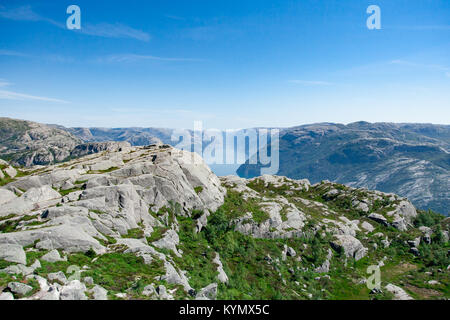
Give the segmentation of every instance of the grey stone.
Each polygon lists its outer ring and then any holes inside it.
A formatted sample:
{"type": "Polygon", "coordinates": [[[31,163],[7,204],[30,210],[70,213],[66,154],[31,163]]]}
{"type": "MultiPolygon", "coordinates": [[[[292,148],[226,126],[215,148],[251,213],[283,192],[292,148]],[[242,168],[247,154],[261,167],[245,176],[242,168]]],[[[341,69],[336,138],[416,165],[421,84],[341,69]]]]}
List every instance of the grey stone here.
{"type": "Polygon", "coordinates": [[[26,266],[21,264],[13,265],[9,266],[4,269],[0,270],[2,272],[10,274],[14,274],[29,275],[33,273],[35,269],[39,267],[40,266],[36,263],[35,263],[29,267],[26,266]]]}
{"type": "Polygon", "coordinates": [[[215,263],[218,267],[217,266],[218,276],[218,280],[223,283],[227,283],[229,279],[223,268],[223,265],[220,259],[220,257],[218,253],[216,251],[216,255],[214,259],[213,258],[213,263],[215,263]]]}
{"type": "Polygon", "coordinates": [[[0,189],[0,205],[7,203],[17,198],[17,197],[12,191],[5,189],[0,189]]]}
{"type": "Polygon", "coordinates": [[[17,173],[17,170],[12,167],[13,166],[9,166],[3,169],[4,174],[5,172],[9,177],[13,178],[16,177],[17,173]]]}
{"type": "Polygon", "coordinates": [[[10,282],[8,285],[8,287],[11,291],[12,292],[22,296],[26,295],[28,293],[34,289],[30,286],[23,283],[17,282],[10,282]]]}
{"type": "Polygon", "coordinates": [[[385,226],[387,226],[389,225],[386,218],[383,216],[379,214],[376,213],[372,213],[367,217],[385,226]]]}
{"type": "Polygon", "coordinates": [[[144,287],[142,294],[146,296],[150,296],[157,293],[156,292],[156,291],[153,285],[146,285],[148,286],[144,287]]]}
{"type": "Polygon", "coordinates": [[[418,248],[414,247],[412,248],[410,248],[410,252],[416,256],[420,256],[420,250],[419,252],[418,248]]]}
{"type": "Polygon", "coordinates": [[[294,257],[296,256],[296,252],[293,248],[289,247],[287,249],[287,256],[294,257]]]}
{"type": "Polygon", "coordinates": [[[422,238],[418,237],[413,240],[408,240],[407,242],[410,247],[416,247],[416,248],[420,245],[420,241],[421,239],[422,238]]]}
{"type": "Polygon", "coordinates": [[[336,235],[335,237],[336,239],[331,242],[332,247],[336,250],[343,250],[344,254],[348,257],[354,258],[355,260],[359,260],[367,254],[368,249],[363,246],[359,240],[352,236],[348,235],[336,235]]]}
{"type": "Polygon", "coordinates": [[[218,287],[217,283],[213,283],[200,290],[196,297],[196,299],[199,299],[215,300],[217,295],[217,287],[218,287]]]}
{"type": "Polygon", "coordinates": [[[169,293],[168,295],[167,290],[165,286],[164,285],[160,285],[156,288],[156,292],[160,299],[163,300],[173,300],[173,298],[169,293]]]}
{"type": "Polygon", "coordinates": [[[0,295],[0,301],[9,300],[14,300],[14,297],[12,293],[8,292],[1,292],[0,295]]]}
{"type": "Polygon", "coordinates": [[[368,232],[372,232],[375,228],[369,223],[365,221],[364,220],[361,224],[361,227],[367,231],[368,232]]]}
{"type": "Polygon", "coordinates": [[[178,251],[176,247],[179,243],[179,239],[178,235],[175,230],[171,229],[165,233],[163,238],[159,240],[152,243],[152,245],[158,248],[167,249],[172,251],[179,257],[181,257],[181,255],[178,251]]]}
{"type": "Polygon", "coordinates": [[[26,255],[21,245],[13,244],[0,244],[0,259],[21,264],[26,265],[26,255]]]}
{"type": "Polygon", "coordinates": [[[42,255],[41,259],[48,262],[55,263],[53,262],[64,261],[68,259],[62,259],[58,251],[54,249],[43,256],[42,255]]]}
{"type": "Polygon", "coordinates": [[[406,220],[404,218],[398,217],[393,221],[392,226],[401,231],[406,231],[408,230],[406,220]]]}
{"type": "Polygon", "coordinates": [[[87,300],[87,296],[85,294],[86,288],[84,284],[83,284],[78,280],[73,280],[61,288],[60,297],[61,300],[87,300]]]}
{"type": "Polygon", "coordinates": [[[107,290],[100,286],[96,285],[91,291],[93,294],[94,301],[95,300],[108,300],[107,293],[108,293],[107,290]]]}
{"type": "Polygon", "coordinates": [[[62,271],[58,271],[60,272],[50,273],[47,276],[47,278],[51,281],[57,281],[61,284],[66,284],[68,281],[65,275],[62,271]]]}
{"type": "Polygon", "coordinates": [[[403,289],[397,286],[392,284],[389,284],[385,286],[386,290],[394,294],[395,298],[395,300],[413,300],[413,298],[406,293],[403,289]]]}
{"type": "Polygon", "coordinates": [[[83,281],[86,285],[93,285],[94,283],[94,281],[92,277],[85,277],[84,276],[83,281]]]}
{"type": "Polygon", "coordinates": [[[62,249],[68,252],[85,252],[92,248],[98,253],[103,253],[107,251],[98,241],[88,234],[82,226],[74,224],[68,225],[63,224],[46,228],[31,230],[10,233],[0,234],[0,244],[11,243],[15,243],[24,246],[32,245],[37,239],[42,241],[36,244],[36,248],[49,250],[56,249],[62,249]]]}

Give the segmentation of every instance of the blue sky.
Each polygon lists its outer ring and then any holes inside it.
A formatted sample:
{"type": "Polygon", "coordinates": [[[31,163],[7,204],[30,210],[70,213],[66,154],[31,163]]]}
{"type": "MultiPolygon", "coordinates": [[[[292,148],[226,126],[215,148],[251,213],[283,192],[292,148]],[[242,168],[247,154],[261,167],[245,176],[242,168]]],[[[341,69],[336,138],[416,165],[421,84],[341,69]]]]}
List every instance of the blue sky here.
{"type": "Polygon", "coordinates": [[[341,0],[253,1],[248,0],[80,1],[4,1],[0,3],[0,115],[68,126],[86,126],[123,127],[128,126],[192,128],[194,120],[202,121],[207,128],[239,128],[259,126],[289,126],[317,122],[334,122],[347,123],[355,121],[424,122],[450,124],[450,0],[341,0]],[[66,25],[66,7],[76,3],[81,9],[81,30],[67,30],[66,25]],[[367,7],[373,3],[381,8],[381,30],[367,30],[367,7]]]}

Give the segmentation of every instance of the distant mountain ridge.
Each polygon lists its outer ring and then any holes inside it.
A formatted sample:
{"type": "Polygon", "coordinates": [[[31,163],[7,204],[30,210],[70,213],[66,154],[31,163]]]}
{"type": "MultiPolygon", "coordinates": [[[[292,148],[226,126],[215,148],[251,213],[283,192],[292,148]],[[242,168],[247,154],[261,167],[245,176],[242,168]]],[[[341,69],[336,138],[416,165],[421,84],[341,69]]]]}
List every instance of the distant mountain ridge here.
{"type": "Polygon", "coordinates": [[[82,143],[82,140],[68,132],[59,128],[52,127],[34,122],[7,118],[0,118],[0,157],[13,163],[24,166],[39,165],[43,165],[56,162],[60,162],[70,157],[71,150],[77,145],[82,143]]]}
{"type": "Polygon", "coordinates": [[[79,128],[66,128],[64,129],[86,142],[120,141],[125,141],[134,146],[140,146],[158,143],[170,143],[171,139],[172,129],[160,128],[79,128]]]}
{"type": "MultiPolygon", "coordinates": [[[[284,129],[280,134],[280,169],[278,174],[292,178],[308,178],[313,184],[322,180],[329,180],[355,187],[396,193],[408,198],[419,208],[435,210],[449,215],[450,199],[450,125],[378,123],[358,122],[346,125],[329,123],[313,124],[284,129]]],[[[239,176],[247,178],[260,176],[261,165],[249,165],[248,161],[237,170],[239,176]]]]}
{"type": "MultiPolygon", "coordinates": [[[[312,183],[328,180],[356,187],[395,193],[408,198],[420,209],[430,209],[449,215],[450,199],[450,125],[378,123],[356,122],[350,124],[320,123],[280,129],[280,169],[278,174],[297,179],[308,178],[312,183]]],[[[160,128],[69,128],[57,125],[47,125],[14,119],[0,118],[0,157],[13,163],[26,166],[38,164],[42,165],[64,161],[78,155],[71,152],[79,145],[90,143],[102,143],[110,141],[127,142],[134,146],[150,145],[156,143],[175,144],[171,138],[174,129],[160,128]]],[[[249,178],[259,176],[261,166],[246,164],[239,167],[237,174],[242,177],[249,178]]],[[[99,146],[88,150],[100,150],[107,146],[99,146]]]]}

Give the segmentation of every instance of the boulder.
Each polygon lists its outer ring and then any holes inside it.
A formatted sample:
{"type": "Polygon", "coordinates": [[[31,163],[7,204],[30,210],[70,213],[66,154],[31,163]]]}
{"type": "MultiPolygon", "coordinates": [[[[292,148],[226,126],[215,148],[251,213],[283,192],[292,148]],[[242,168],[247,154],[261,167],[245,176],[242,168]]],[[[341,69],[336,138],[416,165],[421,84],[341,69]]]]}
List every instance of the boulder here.
{"type": "Polygon", "coordinates": [[[28,293],[34,289],[30,286],[26,284],[19,282],[11,282],[8,285],[8,289],[9,287],[10,291],[21,296],[25,296],[28,293]]]}
{"type": "Polygon", "coordinates": [[[12,167],[13,166],[9,166],[5,168],[4,167],[3,172],[6,174],[10,177],[12,178],[16,177],[17,173],[17,170],[12,167]]]}
{"type": "Polygon", "coordinates": [[[333,253],[331,249],[328,249],[328,253],[326,259],[323,264],[315,269],[314,271],[318,273],[325,273],[329,272],[331,263],[330,262],[331,258],[333,257],[333,253]]]}
{"type": "Polygon", "coordinates": [[[160,285],[156,288],[156,292],[158,296],[161,300],[173,300],[173,298],[169,293],[168,295],[167,290],[165,286],[164,285],[160,285]]]}
{"type": "Polygon", "coordinates": [[[93,298],[95,300],[108,300],[107,293],[108,293],[107,290],[100,286],[96,285],[93,289],[89,290],[92,292],[93,298]]]}
{"type": "Polygon", "coordinates": [[[420,241],[421,239],[422,238],[418,237],[413,240],[408,240],[407,242],[410,247],[416,247],[416,248],[420,245],[420,241]]]}
{"type": "Polygon", "coordinates": [[[401,231],[407,231],[407,223],[405,219],[406,218],[398,217],[393,221],[392,226],[401,231]]]}
{"type": "Polygon", "coordinates": [[[47,276],[50,281],[56,281],[60,283],[61,284],[66,284],[68,281],[65,275],[62,271],[58,271],[60,272],[50,273],[47,276]]]}
{"type": "Polygon", "coordinates": [[[431,237],[433,233],[432,229],[428,227],[424,226],[419,227],[419,229],[422,233],[423,233],[422,238],[423,241],[428,244],[431,244],[431,237]]]}
{"type": "Polygon", "coordinates": [[[411,224],[417,216],[417,212],[415,208],[409,201],[403,200],[397,205],[395,210],[388,213],[388,215],[400,216],[400,217],[404,218],[407,224],[411,224]]]}
{"type": "Polygon", "coordinates": [[[343,250],[345,256],[359,260],[367,254],[368,249],[363,246],[359,240],[354,237],[350,235],[336,235],[335,240],[331,242],[331,246],[336,250],[343,250]]]}
{"type": "Polygon", "coordinates": [[[36,269],[40,267],[40,263],[37,259],[35,263],[34,263],[29,267],[26,266],[22,264],[12,265],[9,266],[4,269],[0,270],[0,272],[2,272],[10,274],[15,274],[28,275],[32,274],[35,270],[36,269]]]}
{"type": "Polygon", "coordinates": [[[218,276],[218,280],[223,283],[227,283],[229,279],[223,268],[223,265],[220,259],[220,257],[218,253],[216,251],[216,255],[214,259],[213,258],[213,263],[215,263],[218,267],[217,266],[218,276]]]}
{"type": "Polygon", "coordinates": [[[296,252],[292,247],[287,247],[287,256],[294,257],[295,257],[297,253],[296,252]]]}
{"type": "Polygon", "coordinates": [[[58,250],[53,250],[49,252],[40,258],[42,259],[42,260],[53,263],[59,261],[64,261],[68,260],[66,259],[61,258],[61,257],[58,250]]]}
{"type": "Polygon", "coordinates": [[[78,280],[73,280],[61,288],[60,299],[63,300],[87,300],[87,296],[85,294],[86,289],[85,285],[78,280]]]}
{"type": "Polygon", "coordinates": [[[144,287],[142,294],[146,296],[150,296],[157,293],[156,292],[156,291],[153,285],[148,285],[144,287]]]}
{"type": "Polygon", "coordinates": [[[8,292],[1,292],[0,295],[0,301],[7,300],[14,300],[14,297],[12,293],[8,292]]]}
{"type": "Polygon", "coordinates": [[[403,289],[397,286],[392,284],[389,284],[385,286],[386,290],[394,294],[395,300],[413,300],[413,298],[406,293],[403,289]]]}
{"type": "Polygon", "coordinates": [[[165,265],[166,273],[165,275],[160,277],[160,280],[165,281],[170,284],[177,284],[183,286],[185,291],[187,292],[193,288],[189,285],[188,280],[185,275],[181,272],[178,272],[174,266],[169,262],[165,260],[165,265]]]}
{"type": "Polygon", "coordinates": [[[158,248],[171,250],[172,251],[179,257],[181,257],[181,255],[178,251],[176,247],[179,243],[179,239],[178,235],[176,231],[172,229],[170,229],[165,233],[163,238],[159,240],[152,243],[152,245],[158,248]]]}
{"type": "Polygon", "coordinates": [[[94,281],[92,277],[85,277],[84,279],[83,277],[83,282],[87,285],[94,285],[94,281]]]}
{"type": "Polygon", "coordinates": [[[217,283],[213,283],[200,290],[196,297],[196,300],[215,300],[217,296],[217,287],[218,287],[217,283]]]}
{"type": "Polygon", "coordinates": [[[24,251],[22,246],[17,244],[0,244],[0,259],[21,264],[26,265],[26,255],[24,251]]]}
{"type": "Polygon", "coordinates": [[[370,233],[371,232],[375,229],[371,224],[365,221],[364,220],[361,224],[361,227],[365,230],[370,233]]]}
{"type": "Polygon", "coordinates": [[[387,226],[389,225],[386,218],[380,214],[374,213],[372,213],[367,217],[385,226],[387,226]]]}

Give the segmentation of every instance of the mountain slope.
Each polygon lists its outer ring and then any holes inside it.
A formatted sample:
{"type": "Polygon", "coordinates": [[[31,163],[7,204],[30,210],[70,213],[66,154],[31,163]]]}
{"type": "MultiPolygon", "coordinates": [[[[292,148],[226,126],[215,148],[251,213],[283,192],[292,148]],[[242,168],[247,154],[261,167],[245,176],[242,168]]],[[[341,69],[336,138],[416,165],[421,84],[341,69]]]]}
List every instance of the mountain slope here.
{"type": "Polygon", "coordinates": [[[134,146],[140,146],[161,143],[171,144],[171,139],[172,129],[154,128],[63,128],[66,130],[86,142],[120,141],[125,141],[134,146]]]}
{"type": "Polygon", "coordinates": [[[336,183],[324,182],[312,185],[306,180],[295,180],[277,176],[263,176],[248,180],[232,176],[219,178],[194,154],[159,145],[106,151],[89,155],[60,164],[30,169],[20,169],[20,175],[9,179],[0,190],[0,298],[10,298],[67,300],[76,299],[378,299],[448,299],[450,282],[448,247],[449,219],[437,214],[417,211],[408,200],[397,195],[348,187],[336,183]],[[381,282],[377,291],[366,286],[368,266],[380,266],[381,282]],[[70,270],[83,270],[82,275],[75,273],[69,280],[70,270]]]}
{"type": "MultiPolygon", "coordinates": [[[[397,193],[408,198],[419,208],[430,209],[449,214],[450,200],[450,126],[439,125],[374,123],[359,122],[347,125],[335,124],[321,124],[300,126],[283,130],[280,135],[280,167],[279,174],[294,178],[307,178],[314,183],[327,179],[351,186],[397,193]]],[[[237,171],[241,177],[251,177],[260,175],[260,166],[244,164],[237,171]]]]}
{"type": "Polygon", "coordinates": [[[71,150],[82,141],[66,131],[30,121],[26,121],[6,118],[0,118],[0,157],[22,166],[39,165],[63,161],[70,156],[71,150]]]}

